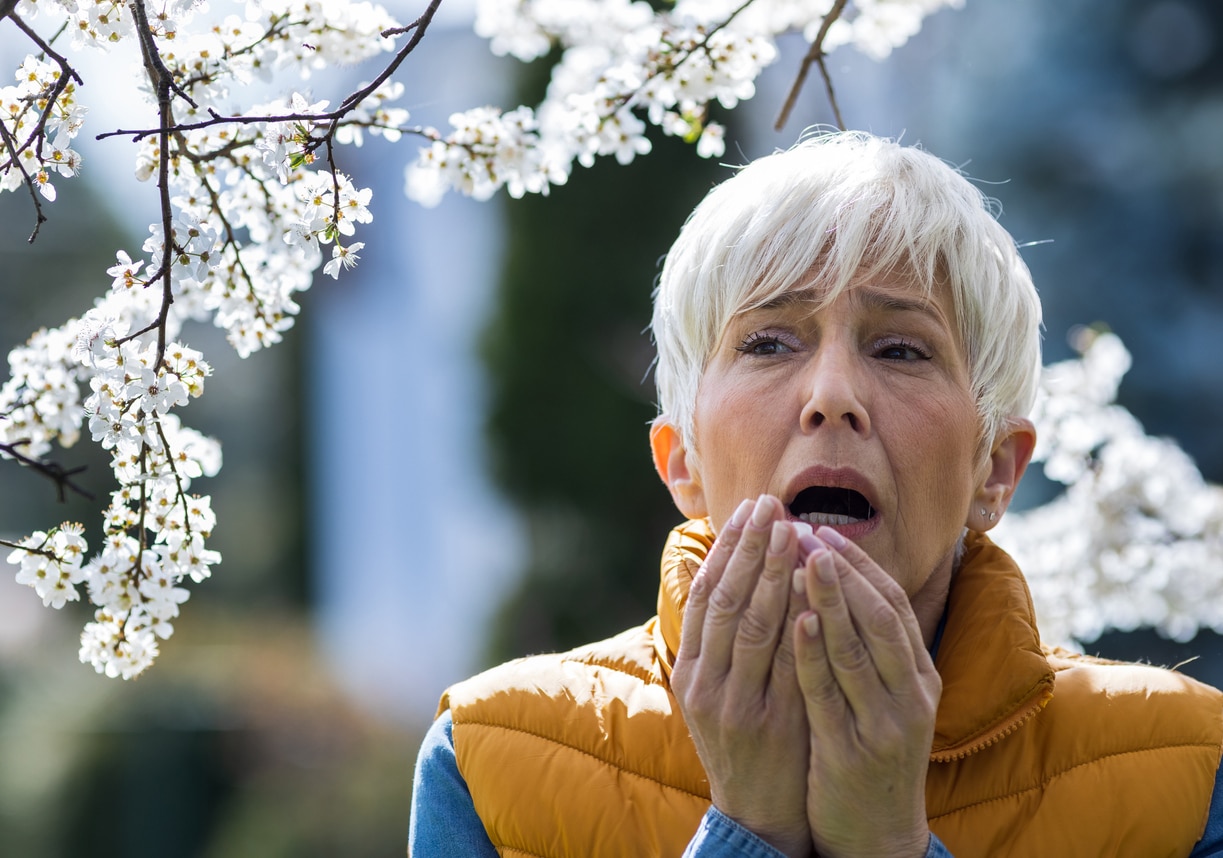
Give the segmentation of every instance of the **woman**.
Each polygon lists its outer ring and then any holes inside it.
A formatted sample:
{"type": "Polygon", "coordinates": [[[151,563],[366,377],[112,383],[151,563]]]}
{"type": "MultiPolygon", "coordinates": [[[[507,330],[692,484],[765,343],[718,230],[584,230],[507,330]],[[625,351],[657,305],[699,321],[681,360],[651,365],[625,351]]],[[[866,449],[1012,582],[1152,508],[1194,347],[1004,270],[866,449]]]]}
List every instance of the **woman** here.
{"type": "Polygon", "coordinates": [[[409,850],[412,855],[780,855],[1223,855],[1223,800],[1215,800],[1223,730],[1223,694],[1171,672],[1102,662],[1041,648],[1024,581],[1012,561],[983,535],[1000,519],[1031,457],[1036,435],[1028,419],[1039,371],[1039,303],[1026,269],[974,186],[928,154],[861,134],[823,135],[754,163],[711,192],[693,213],[667,258],[654,304],[660,414],[649,433],[656,468],[688,522],[674,531],[664,550],[658,616],[639,628],[576,651],[515,661],[450,688],[418,762],[409,850]]]}

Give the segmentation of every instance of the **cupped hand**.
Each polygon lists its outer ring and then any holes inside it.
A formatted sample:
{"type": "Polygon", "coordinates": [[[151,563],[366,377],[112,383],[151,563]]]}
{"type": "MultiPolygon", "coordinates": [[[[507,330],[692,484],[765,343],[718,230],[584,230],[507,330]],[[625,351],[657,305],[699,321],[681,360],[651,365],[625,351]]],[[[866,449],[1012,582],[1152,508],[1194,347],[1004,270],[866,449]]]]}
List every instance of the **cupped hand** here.
{"type": "Polygon", "coordinates": [[[806,794],[807,816],[817,853],[823,858],[850,856],[924,856],[930,838],[925,808],[925,781],[941,682],[922,640],[921,631],[906,594],[862,549],[827,527],[815,533],[820,542],[807,557],[803,570],[794,574],[795,589],[803,593],[810,610],[800,614],[795,630],[796,671],[810,728],[810,761],[806,794]]]}
{"type": "Polygon", "coordinates": [[[812,851],[806,800],[809,744],[807,720],[795,670],[793,626],[802,601],[791,598],[793,574],[812,541],[804,526],[786,521],[784,507],[775,497],[743,502],[723,529],[693,581],[683,621],[680,646],[672,673],[672,687],[708,777],[714,806],[789,856],[808,856],[812,851]]]}

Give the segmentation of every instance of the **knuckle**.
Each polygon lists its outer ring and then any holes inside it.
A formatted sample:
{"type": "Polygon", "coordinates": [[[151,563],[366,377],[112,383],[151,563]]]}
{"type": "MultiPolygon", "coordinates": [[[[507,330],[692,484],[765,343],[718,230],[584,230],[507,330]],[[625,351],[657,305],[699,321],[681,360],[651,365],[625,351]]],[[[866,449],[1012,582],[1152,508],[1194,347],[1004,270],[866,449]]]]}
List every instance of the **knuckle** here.
{"type": "Polygon", "coordinates": [[[703,714],[712,710],[710,696],[706,691],[708,684],[701,682],[695,665],[690,662],[685,665],[686,669],[682,670],[679,661],[673,670],[671,689],[684,714],[703,714]]]}
{"type": "Polygon", "coordinates": [[[843,696],[840,687],[830,675],[823,675],[805,685],[804,694],[809,703],[821,708],[825,708],[843,702],[843,696]]]}
{"type": "Polygon", "coordinates": [[[698,570],[692,579],[689,591],[689,603],[695,599],[702,599],[706,598],[713,587],[714,573],[707,560],[698,570]]]}
{"type": "Polygon", "coordinates": [[[724,621],[736,614],[740,608],[740,599],[723,585],[713,589],[708,595],[709,618],[716,621],[724,621]]]}
{"type": "Polygon", "coordinates": [[[763,538],[762,533],[754,533],[744,535],[735,548],[735,554],[736,558],[749,561],[753,563],[759,563],[767,550],[767,545],[763,538]]]}
{"type": "Polygon", "coordinates": [[[786,555],[769,553],[766,558],[762,574],[762,578],[772,583],[777,583],[784,579],[788,578],[792,570],[790,564],[786,562],[786,555]]]}
{"type": "Polygon", "coordinates": [[[717,539],[706,557],[705,565],[716,563],[720,563],[724,565],[728,562],[735,549],[737,540],[728,538],[729,534],[726,534],[717,539]]]}
{"type": "Polygon", "coordinates": [[[737,643],[743,646],[756,648],[765,646],[772,643],[775,636],[775,628],[756,611],[749,608],[743,615],[739,623],[736,638],[737,643]]]}
{"type": "Polygon", "coordinates": [[[898,608],[909,605],[909,601],[907,595],[898,583],[889,576],[884,576],[878,586],[879,591],[887,601],[898,608]]]}
{"type": "Polygon", "coordinates": [[[852,641],[829,649],[829,659],[839,668],[847,672],[854,673],[864,672],[872,667],[870,655],[862,644],[858,641],[852,641]]]}
{"type": "Polygon", "coordinates": [[[788,626],[780,635],[779,643],[774,655],[774,662],[777,667],[789,670],[794,669],[797,663],[797,659],[791,633],[792,629],[788,626]]]}
{"type": "Polygon", "coordinates": [[[891,606],[887,604],[880,604],[870,609],[866,623],[867,627],[874,633],[880,636],[892,638],[898,637],[898,633],[902,631],[899,620],[891,606]]]}

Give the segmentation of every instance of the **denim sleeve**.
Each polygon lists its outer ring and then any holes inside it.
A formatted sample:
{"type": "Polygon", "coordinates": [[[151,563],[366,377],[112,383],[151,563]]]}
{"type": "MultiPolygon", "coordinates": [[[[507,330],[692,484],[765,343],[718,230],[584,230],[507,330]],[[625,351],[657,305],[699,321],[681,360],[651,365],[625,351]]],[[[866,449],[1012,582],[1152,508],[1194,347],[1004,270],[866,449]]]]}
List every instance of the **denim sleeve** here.
{"type": "Polygon", "coordinates": [[[1216,781],[1212,796],[1205,833],[1199,841],[1190,855],[1190,858],[1223,858],[1223,765],[1216,774],[1216,781]]]}
{"type": "Polygon", "coordinates": [[[696,834],[683,854],[683,858],[785,858],[785,854],[771,846],[744,827],[735,822],[711,806],[702,819],[696,834]]]}
{"type": "MultiPolygon", "coordinates": [[[[711,806],[705,815],[695,836],[684,853],[683,858],[785,858],[784,854],[711,806]]],[[[937,837],[931,834],[925,858],[953,858],[937,837]]]]}
{"type": "Polygon", "coordinates": [[[468,787],[458,769],[453,743],[451,714],[447,711],[434,722],[425,737],[417,760],[413,787],[408,849],[409,858],[497,858],[497,854],[474,807],[468,787]]]}
{"type": "Polygon", "coordinates": [[[932,832],[931,833],[929,842],[925,858],[955,858],[932,832]]]}

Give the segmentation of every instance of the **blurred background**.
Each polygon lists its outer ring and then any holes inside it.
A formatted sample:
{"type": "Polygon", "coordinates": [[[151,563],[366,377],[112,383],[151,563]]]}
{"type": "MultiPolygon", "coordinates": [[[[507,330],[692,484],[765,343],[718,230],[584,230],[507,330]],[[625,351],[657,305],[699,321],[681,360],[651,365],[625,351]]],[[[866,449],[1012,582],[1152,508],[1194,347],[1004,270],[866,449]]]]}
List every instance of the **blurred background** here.
{"type": "MultiPolygon", "coordinates": [[[[415,750],[445,685],[508,657],[591,641],[641,621],[654,611],[658,550],[678,517],[650,465],[645,426],[654,414],[647,321],[657,266],[688,211],[728,171],[673,140],[657,138],[650,156],[580,171],[546,198],[447,201],[427,211],[403,199],[402,170],[416,146],[374,140],[342,157],[375,192],[361,265],[338,281],[320,277],[285,344],[240,361],[213,328],[190,328],[183,337],[215,366],[208,393],[182,414],[186,423],[223,441],[225,464],[218,478],[197,483],[219,513],[214,546],[225,560],[193,593],[152,671],[132,683],[103,679],[75,658],[85,605],[50,612],[0,565],[0,854],[28,856],[367,856],[403,854],[415,750]]],[[[1003,204],[1002,222],[1022,244],[1045,303],[1047,363],[1073,355],[1065,337],[1074,325],[1102,323],[1118,333],[1135,357],[1119,398],[1155,434],[1176,437],[1212,482],[1223,482],[1223,370],[1218,359],[1223,299],[1223,6],[1210,0],[969,0],[963,10],[936,13],[917,37],[880,64],[842,48],[829,62],[847,124],[922,145],[963,168],[1003,204]]],[[[115,139],[86,149],[83,177],[63,182],[36,244],[26,245],[34,214],[23,194],[0,195],[0,340],[5,350],[87,309],[119,247],[135,254],[146,233],[153,187],[131,183],[131,145],[115,139]]],[[[470,10],[452,1],[401,73],[414,123],[443,125],[449,112],[483,103],[536,103],[547,80],[548,66],[494,58],[470,31],[470,10]]],[[[791,40],[750,103],[730,115],[726,163],[739,163],[795,141],[804,126],[833,121],[820,81],[811,81],[786,129],[771,129],[805,46],[791,40]]],[[[96,545],[102,501],[56,503],[52,485],[6,462],[0,465],[0,538],[13,539],[68,519],[83,521],[96,545]]],[[[1172,665],[1223,685],[1223,642],[1211,632],[1180,645],[1141,631],[1082,642],[1087,651],[1172,665]]],[[[90,134],[118,126],[123,97],[94,83],[79,94],[90,107],[90,134]]],[[[81,482],[101,500],[112,487],[101,452],[84,443],[58,458],[89,467],[81,482]]],[[[316,97],[338,98],[362,75],[314,85],[316,97]]],[[[0,60],[15,68],[17,42],[0,22],[0,60]]],[[[1023,503],[1042,503],[1052,488],[1032,474],[1023,503]]],[[[392,11],[409,21],[420,9],[401,2],[392,11]]]]}

